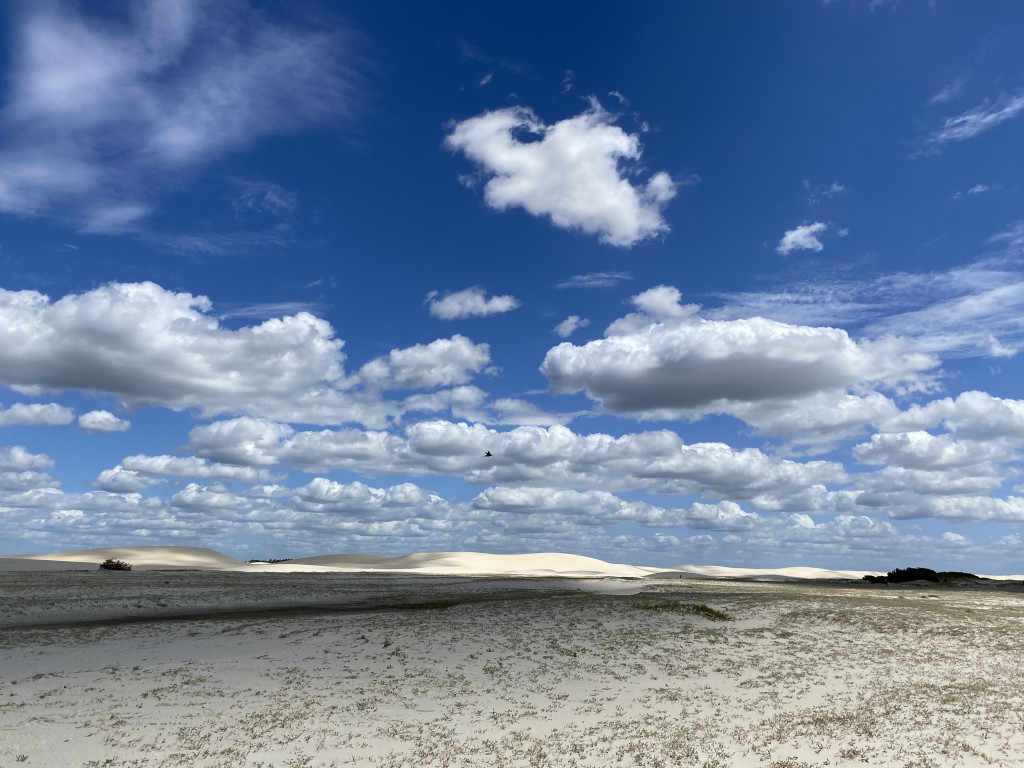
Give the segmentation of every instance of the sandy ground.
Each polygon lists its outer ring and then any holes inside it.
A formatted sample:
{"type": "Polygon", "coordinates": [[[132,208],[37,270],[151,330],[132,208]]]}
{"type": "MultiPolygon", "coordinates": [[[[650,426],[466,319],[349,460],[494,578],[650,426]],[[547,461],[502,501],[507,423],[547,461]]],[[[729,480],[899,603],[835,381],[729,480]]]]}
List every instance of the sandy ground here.
{"type": "Polygon", "coordinates": [[[250,573],[217,570],[104,572],[88,571],[0,571],[0,768],[15,766],[444,766],[771,766],[1024,766],[1024,593],[1009,581],[984,590],[811,581],[782,583],[636,578],[478,578],[332,572],[250,573]]]}

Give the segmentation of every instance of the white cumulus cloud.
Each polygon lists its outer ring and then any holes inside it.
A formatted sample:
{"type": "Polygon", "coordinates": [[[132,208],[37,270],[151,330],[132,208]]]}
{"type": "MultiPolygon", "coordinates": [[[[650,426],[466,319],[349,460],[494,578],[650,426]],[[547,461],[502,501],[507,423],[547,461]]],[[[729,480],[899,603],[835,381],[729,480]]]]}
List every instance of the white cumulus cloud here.
{"type": "Polygon", "coordinates": [[[824,247],[818,236],[829,228],[827,224],[820,222],[816,222],[802,225],[785,232],[776,248],[776,252],[785,255],[795,250],[811,250],[817,252],[822,251],[824,247]]]}
{"type": "MultiPolygon", "coordinates": [[[[0,383],[36,397],[42,391],[74,390],[115,395],[126,407],[159,406],[180,410],[193,407],[205,414],[241,413],[283,421],[315,423],[356,422],[379,428],[400,417],[405,408],[400,400],[384,400],[382,392],[393,390],[422,390],[467,385],[475,375],[492,372],[489,347],[459,335],[392,351],[371,361],[350,376],[343,369],[342,343],[329,323],[305,311],[235,328],[225,326],[206,297],[169,291],[153,283],[106,285],[85,293],[68,295],[56,301],[35,291],[0,291],[0,383]]],[[[0,423],[70,423],[75,414],[62,406],[31,404],[0,411],[0,423]]],[[[88,431],[126,430],[129,423],[99,410],[83,416],[79,424],[88,431]]],[[[485,307],[508,306],[513,297],[480,298],[485,307]]],[[[450,305],[466,306],[466,294],[452,295],[450,305]]]]}
{"type": "Polygon", "coordinates": [[[438,339],[428,344],[419,344],[408,348],[392,350],[388,355],[377,358],[364,365],[352,379],[369,389],[430,389],[435,387],[467,384],[473,376],[486,368],[490,362],[489,345],[477,344],[460,334],[447,339],[438,339]]]}
{"type": "Polygon", "coordinates": [[[328,323],[305,312],[230,331],[208,313],[211,305],[205,297],[168,291],[153,283],[110,284],[82,294],[71,294],[55,302],[37,291],[0,291],[0,381],[10,386],[54,390],[71,389],[115,394],[130,406],[159,405],[175,408],[206,406],[217,409],[238,407],[239,403],[264,398],[287,398],[322,382],[331,382],[341,377],[341,344],[328,323]]]}
{"type": "Polygon", "coordinates": [[[233,480],[251,484],[267,482],[277,478],[266,470],[243,466],[207,462],[206,460],[193,456],[179,457],[164,455],[156,456],[136,455],[124,458],[118,469],[145,475],[233,480]]]}
{"type": "Polygon", "coordinates": [[[571,315],[557,325],[553,331],[562,338],[566,338],[573,334],[578,329],[588,326],[590,323],[589,319],[579,317],[578,315],[571,315]]]}
{"type": "Polygon", "coordinates": [[[956,439],[968,439],[978,441],[996,441],[1002,438],[1024,441],[1024,400],[997,397],[984,392],[973,390],[962,393],[954,398],[945,398],[934,400],[922,405],[914,405],[880,424],[880,429],[889,432],[920,431],[943,425],[956,439]]]}
{"type": "Polygon", "coordinates": [[[442,295],[437,291],[430,292],[426,299],[430,314],[434,317],[447,320],[474,317],[481,317],[508,312],[519,307],[520,303],[514,296],[508,295],[487,297],[484,287],[474,286],[460,291],[446,293],[442,295]]]}
{"type": "Polygon", "coordinates": [[[634,186],[624,172],[622,161],[638,161],[642,153],[639,138],[614,125],[614,117],[592,99],[589,109],[579,115],[546,126],[531,109],[515,107],[487,112],[456,124],[445,140],[450,149],[463,152],[490,177],[484,188],[486,204],[500,211],[520,206],[533,215],[547,217],[558,227],[597,235],[602,242],[626,248],[669,230],[660,210],[676,195],[676,184],[665,171],[654,173],[643,186],[634,186]]]}
{"type": "Polygon", "coordinates": [[[78,426],[85,431],[95,433],[104,433],[120,431],[127,431],[130,427],[130,421],[118,417],[106,410],[95,410],[78,416],[78,426]]]}
{"type": "Polygon", "coordinates": [[[919,431],[874,434],[869,442],[855,446],[854,455],[861,463],[886,465],[890,467],[931,470],[955,468],[993,461],[1003,461],[1017,458],[1004,442],[956,441],[948,435],[935,436],[927,432],[919,431]]]}
{"type": "Polygon", "coordinates": [[[897,338],[857,342],[841,329],[795,325],[756,317],[727,321],[708,320],[696,314],[695,306],[678,304],[678,291],[664,285],[633,298],[642,311],[613,322],[603,338],[578,346],[565,342],[548,351],[540,368],[555,393],[585,391],[609,412],[657,415],[661,412],[728,407],[729,404],[794,398],[871,383],[895,385],[905,381],[915,385],[921,373],[937,365],[937,359],[905,350],[897,338]]]}
{"type": "Polygon", "coordinates": [[[37,403],[16,403],[5,409],[0,407],[0,427],[19,426],[56,426],[70,424],[74,419],[74,411],[70,408],[54,403],[41,404],[37,403]]]}
{"type": "Polygon", "coordinates": [[[521,426],[502,432],[482,425],[435,420],[411,424],[402,436],[385,432],[344,429],[295,432],[284,425],[241,417],[192,429],[189,448],[198,455],[219,462],[260,466],[289,465],[315,472],[348,469],[376,476],[385,473],[457,475],[474,484],[526,485],[613,491],[644,490],[661,493],[706,493],[719,498],[752,498],[766,494],[787,496],[808,488],[832,482],[844,482],[847,476],[839,464],[820,461],[799,463],[770,456],[756,449],[737,450],[721,443],[687,443],[668,430],[625,435],[616,438],[606,434],[580,435],[563,426],[521,426]],[[493,456],[482,458],[487,450],[493,456]]]}
{"type": "Polygon", "coordinates": [[[138,493],[165,482],[161,479],[152,477],[146,474],[126,469],[120,465],[112,469],[104,470],[98,476],[95,485],[98,489],[111,493],[138,493]]]}
{"type": "Polygon", "coordinates": [[[53,459],[44,454],[32,454],[22,446],[9,446],[0,448],[0,469],[4,470],[23,471],[49,468],[54,465],[53,459]]]}

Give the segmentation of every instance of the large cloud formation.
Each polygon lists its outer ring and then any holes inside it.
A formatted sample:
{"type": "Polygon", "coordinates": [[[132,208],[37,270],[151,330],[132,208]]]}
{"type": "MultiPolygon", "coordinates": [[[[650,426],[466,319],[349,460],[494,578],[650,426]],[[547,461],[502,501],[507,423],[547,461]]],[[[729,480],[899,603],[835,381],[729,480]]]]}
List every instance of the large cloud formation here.
{"type": "MultiPolygon", "coordinates": [[[[0,291],[0,383],[27,393],[68,389],[117,396],[126,407],[160,406],[175,409],[195,408],[208,415],[237,411],[281,420],[314,423],[355,422],[380,427],[401,416],[408,406],[382,397],[388,390],[429,390],[467,385],[476,374],[490,370],[490,348],[459,335],[392,351],[366,363],[351,376],[344,372],[343,344],[329,323],[305,311],[233,330],[220,324],[207,297],[173,292],[149,282],[129,284],[115,283],[53,301],[37,291],[0,291]]],[[[56,405],[16,405],[0,412],[0,423],[69,423],[73,418],[72,410],[56,405]]],[[[82,429],[102,432],[127,428],[127,422],[94,414],[85,414],[82,429]]],[[[444,389],[429,393],[438,397],[437,410],[453,406],[453,397],[443,398],[444,389]]],[[[481,406],[486,395],[478,390],[475,405],[481,406]]],[[[425,404],[411,399],[408,407],[423,408],[425,404]]]]}
{"type": "Polygon", "coordinates": [[[288,426],[265,420],[242,417],[195,427],[190,434],[190,449],[198,455],[216,462],[262,467],[295,466],[314,473],[346,468],[371,476],[391,473],[456,475],[473,484],[523,485],[615,491],[644,490],[657,493],[704,494],[719,498],[749,499],[766,494],[789,496],[808,488],[847,481],[846,473],[839,464],[824,461],[796,462],[774,457],[755,449],[736,449],[721,443],[685,443],[676,433],[665,430],[613,436],[604,433],[581,435],[565,427],[519,427],[503,432],[481,425],[434,420],[415,423],[406,428],[404,435],[354,429],[294,430],[288,426]]]}
{"type": "Polygon", "coordinates": [[[676,195],[676,184],[666,172],[657,172],[641,187],[636,187],[626,178],[620,166],[623,161],[637,161],[642,154],[639,139],[614,125],[614,117],[603,109],[597,101],[592,99],[589,110],[549,126],[543,123],[531,109],[515,107],[487,112],[456,124],[445,140],[450,149],[460,151],[479,165],[488,179],[484,188],[486,204],[500,211],[519,206],[535,216],[546,216],[558,227],[597,235],[601,242],[626,248],[668,230],[660,209],[676,195]],[[536,140],[520,140],[523,134],[536,140]]]}
{"type": "Polygon", "coordinates": [[[0,291],[0,380],[10,386],[51,390],[73,389],[116,394],[131,406],[164,405],[177,408],[206,405],[230,407],[234,403],[268,396],[285,397],[305,390],[318,383],[336,381],[342,377],[342,342],[334,338],[330,324],[305,312],[237,330],[224,329],[208,311],[212,305],[207,298],[171,292],[149,282],[134,284],[110,284],[82,294],[68,295],[55,302],[37,291],[0,291]]]}
{"type": "Polygon", "coordinates": [[[709,411],[730,412],[747,408],[750,404],[783,401],[872,384],[920,386],[920,373],[939,364],[935,357],[906,351],[897,338],[856,342],[842,329],[796,325],[757,317],[720,321],[699,317],[697,306],[681,306],[677,289],[662,285],[632,298],[639,311],[611,324],[603,338],[578,346],[565,342],[548,351],[541,368],[554,393],[584,391],[609,411],[644,416],[686,415],[709,411]]]}

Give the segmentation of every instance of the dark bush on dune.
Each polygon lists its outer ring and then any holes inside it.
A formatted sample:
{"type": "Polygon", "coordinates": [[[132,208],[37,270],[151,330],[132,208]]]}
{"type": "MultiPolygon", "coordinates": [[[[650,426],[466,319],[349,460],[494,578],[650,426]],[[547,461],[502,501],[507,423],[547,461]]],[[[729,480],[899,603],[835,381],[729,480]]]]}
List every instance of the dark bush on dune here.
{"type": "Polygon", "coordinates": [[[129,563],[113,558],[109,558],[100,564],[99,569],[104,570],[130,571],[132,567],[129,563]]]}
{"type": "Polygon", "coordinates": [[[931,569],[918,567],[914,568],[896,569],[888,572],[887,577],[888,583],[898,583],[921,580],[939,582],[938,573],[931,569]]]}
{"type": "Polygon", "coordinates": [[[965,572],[948,571],[936,572],[931,569],[918,567],[912,568],[896,569],[888,572],[887,576],[879,576],[865,575],[862,579],[870,583],[886,584],[901,583],[915,581],[927,581],[939,583],[946,583],[970,579],[975,580],[980,578],[975,575],[965,572]]]}

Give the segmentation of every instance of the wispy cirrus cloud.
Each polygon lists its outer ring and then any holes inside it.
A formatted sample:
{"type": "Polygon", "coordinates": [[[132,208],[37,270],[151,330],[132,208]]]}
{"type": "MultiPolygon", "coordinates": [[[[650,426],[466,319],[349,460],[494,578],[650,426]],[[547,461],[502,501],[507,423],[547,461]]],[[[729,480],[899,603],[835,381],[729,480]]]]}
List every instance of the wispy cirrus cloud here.
{"type": "Polygon", "coordinates": [[[14,215],[55,217],[85,232],[106,233],[137,231],[154,206],[153,175],[177,182],[181,174],[268,136],[293,132],[351,113],[356,78],[343,64],[347,44],[340,32],[278,24],[240,2],[211,4],[190,0],[155,0],[129,6],[121,18],[101,24],[86,11],[51,3],[29,4],[14,20],[8,99],[2,110],[3,149],[0,153],[0,212],[14,215]]]}
{"type": "Polygon", "coordinates": [[[270,228],[255,230],[240,230],[198,234],[180,233],[172,234],[147,232],[140,234],[138,238],[171,252],[184,255],[230,256],[240,253],[248,253],[258,249],[278,250],[288,248],[296,248],[306,246],[295,235],[290,225],[282,222],[270,228]]]}
{"type": "MultiPolygon", "coordinates": [[[[786,322],[845,327],[871,339],[894,335],[911,341],[917,350],[949,357],[1008,357],[1024,346],[1024,275],[1006,257],[983,260],[947,271],[891,274],[872,279],[842,279],[788,284],[783,291],[722,294],[723,306],[706,314],[714,318],[765,317],[786,322]]],[[[1008,255],[1024,243],[1024,226],[1019,225],[991,239],[1007,246],[1008,255]]]]}
{"type": "Polygon", "coordinates": [[[804,186],[808,191],[808,204],[812,206],[817,206],[824,200],[830,199],[847,191],[846,186],[836,181],[826,184],[822,184],[812,185],[810,181],[804,180],[804,186]]]}
{"type": "Polygon", "coordinates": [[[220,306],[219,318],[255,318],[264,319],[297,314],[301,312],[305,312],[316,315],[322,315],[325,309],[323,302],[311,301],[291,301],[287,302],[268,302],[249,304],[225,304],[220,306]]]}
{"type": "Polygon", "coordinates": [[[996,184],[976,184],[963,192],[959,190],[953,194],[953,199],[957,200],[962,199],[965,195],[970,196],[974,196],[1000,189],[1000,185],[996,184]]]}
{"type": "Polygon", "coordinates": [[[986,103],[953,117],[946,118],[939,127],[926,136],[923,142],[926,151],[938,151],[948,145],[973,138],[1020,114],[1024,109],[1024,91],[1011,96],[1005,95],[994,102],[986,103]]]}
{"type": "Polygon", "coordinates": [[[947,103],[959,96],[967,82],[967,77],[960,76],[954,79],[945,85],[929,99],[928,104],[933,106],[947,103]]]}
{"type": "Polygon", "coordinates": [[[1004,244],[1009,251],[1014,252],[1024,248],[1024,220],[1020,220],[1015,222],[1005,231],[990,238],[990,242],[1004,244]]]}
{"type": "Polygon", "coordinates": [[[612,287],[621,282],[633,279],[631,273],[620,271],[606,271],[604,272],[592,272],[573,276],[557,285],[556,288],[603,288],[612,287]]]}

